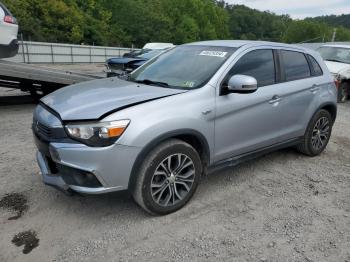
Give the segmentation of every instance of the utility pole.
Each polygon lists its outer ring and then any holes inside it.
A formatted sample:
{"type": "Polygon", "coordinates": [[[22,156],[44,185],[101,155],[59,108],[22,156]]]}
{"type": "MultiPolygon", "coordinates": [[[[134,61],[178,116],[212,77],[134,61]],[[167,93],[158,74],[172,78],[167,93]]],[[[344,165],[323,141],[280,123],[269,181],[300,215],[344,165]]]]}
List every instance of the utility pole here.
{"type": "Polygon", "coordinates": [[[337,30],[335,27],[334,29],[331,42],[335,42],[337,30]]]}

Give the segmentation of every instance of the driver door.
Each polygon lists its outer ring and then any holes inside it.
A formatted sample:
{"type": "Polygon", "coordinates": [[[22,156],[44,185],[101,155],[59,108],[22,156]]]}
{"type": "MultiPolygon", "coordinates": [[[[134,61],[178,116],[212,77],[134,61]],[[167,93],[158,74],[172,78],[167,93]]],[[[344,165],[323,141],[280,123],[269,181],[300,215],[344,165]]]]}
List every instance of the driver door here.
{"type": "Polygon", "coordinates": [[[283,111],[283,91],[277,83],[277,70],[273,49],[258,49],[245,53],[235,64],[225,78],[224,83],[232,76],[236,74],[247,75],[257,78],[258,90],[253,93],[244,94],[234,93],[221,95],[217,96],[216,105],[215,136],[215,160],[218,161],[250,152],[275,144],[285,139],[285,135],[280,131],[284,129],[281,119],[285,115],[280,111],[283,111]]]}

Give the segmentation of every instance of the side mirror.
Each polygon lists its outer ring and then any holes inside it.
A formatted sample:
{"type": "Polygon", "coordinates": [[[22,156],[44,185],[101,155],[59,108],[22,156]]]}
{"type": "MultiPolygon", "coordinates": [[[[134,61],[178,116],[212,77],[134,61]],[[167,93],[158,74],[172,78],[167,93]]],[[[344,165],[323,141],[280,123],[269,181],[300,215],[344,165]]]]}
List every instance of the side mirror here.
{"type": "Polygon", "coordinates": [[[257,80],[253,77],[245,75],[234,75],[229,79],[227,89],[229,93],[252,93],[258,90],[257,80]]]}

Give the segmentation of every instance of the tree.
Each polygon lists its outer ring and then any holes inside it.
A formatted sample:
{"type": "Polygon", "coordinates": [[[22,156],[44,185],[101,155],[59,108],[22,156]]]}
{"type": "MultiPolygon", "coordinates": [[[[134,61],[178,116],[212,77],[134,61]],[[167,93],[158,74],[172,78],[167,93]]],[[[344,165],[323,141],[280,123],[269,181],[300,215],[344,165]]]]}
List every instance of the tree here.
{"type": "Polygon", "coordinates": [[[315,22],[299,20],[300,21],[294,21],[290,23],[285,33],[282,38],[282,41],[289,43],[314,42],[329,41],[331,36],[331,28],[325,24],[321,23],[315,23],[315,22]]]}
{"type": "MultiPolygon", "coordinates": [[[[181,44],[194,41],[217,39],[240,39],[294,42],[330,40],[334,27],[322,21],[330,21],[330,23],[348,25],[350,15],[325,17],[321,18],[294,21],[287,15],[277,15],[267,11],[263,12],[240,5],[231,5],[222,0],[130,0],[2,0],[18,19],[21,31],[25,40],[53,42],[81,43],[98,45],[131,46],[141,47],[148,42],[171,42],[175,44],[181,44]]],[[[336,41],[350,41],[350,29],[343,27],[338,27],[336,41]]]]}

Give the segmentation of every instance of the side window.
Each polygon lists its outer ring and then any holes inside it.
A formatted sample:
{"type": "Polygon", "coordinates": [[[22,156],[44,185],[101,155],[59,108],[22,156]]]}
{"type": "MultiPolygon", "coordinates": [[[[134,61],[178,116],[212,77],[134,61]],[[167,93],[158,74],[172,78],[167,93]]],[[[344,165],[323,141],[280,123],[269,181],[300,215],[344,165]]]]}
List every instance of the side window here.
{"type": "Polygon", "coordinates": [[[313,77],[314,76],[319,76],[323,75],[323,72],[320,66],[316,60],[315,58],[310,55],[308,55],[309,60],[311,64],[311,69],[313,77]]]}
{"type": "Polygon", "coordinates": [[[0,4],[0,20],[2,21],[3,20],[5,16],[5,12],[0,4]]]}
{"type": "Polygon", "coordinates": [[[311,76],[311,74],[309,66],[306,58],[304,54],[299,52],[282,50],[281,53],[282,59],[282,63],[284,67],[285,73],[286,81],[291,81],[306,78],[311,76]]]}
{"type": "Polygon", "coordinates": [[[275,84],[276,80],[275,69],[273,51],[264,49],[262,50],[258,50],[252,51],[248,53],[241,57],[229,72],[228,77],[239,74],[251,76],[256,78],[259,87],[264,86],[275,84]]]}
{"type": "Polygon", "coordinates": [[[4,16],[7,15],[12,16],[12,15],[8,9],[0,2],[0,11],[2,9],[3,14],[4,12],[4,16]]]}

